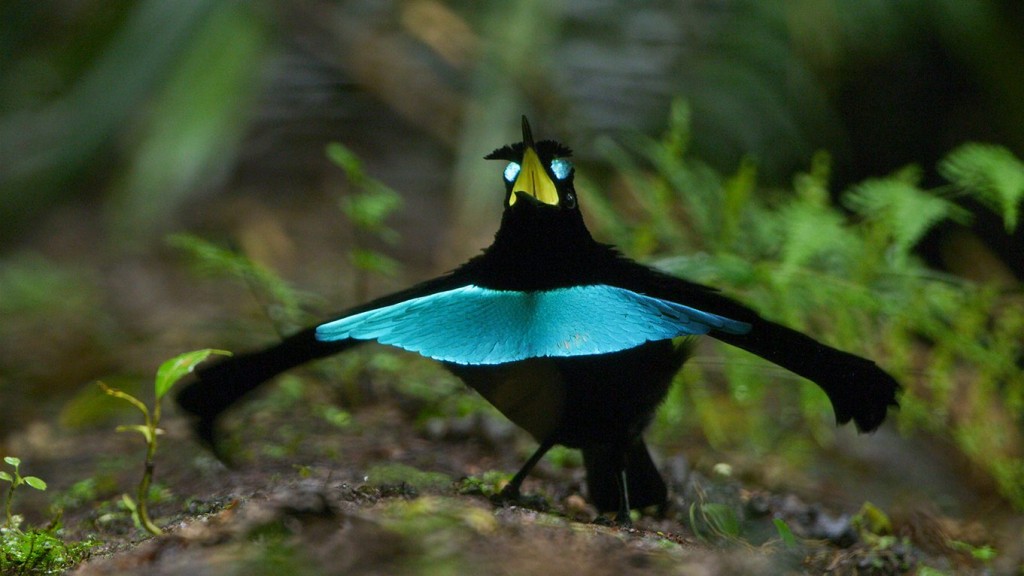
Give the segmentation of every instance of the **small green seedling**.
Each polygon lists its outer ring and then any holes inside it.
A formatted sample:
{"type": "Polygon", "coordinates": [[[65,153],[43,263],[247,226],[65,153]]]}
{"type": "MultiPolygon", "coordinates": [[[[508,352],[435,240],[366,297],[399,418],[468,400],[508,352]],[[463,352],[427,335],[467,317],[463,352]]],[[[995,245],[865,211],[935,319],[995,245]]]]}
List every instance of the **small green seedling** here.
{"type": "Polygon", "coordinates": [[[43,491],[47,489],[46,483],[40,478],[33,476],[21,476],[19,469],[21,462],[19,458],[8,456],[2,460],[14,469],[13,475],[5,471],[0,471],[0,480],[5,481],[10,483],[6,499],[5,510],[6,521],[4,526],[7,528],[17,528],[12,511],[12,505],[15,489],[20,485],[25,484],[37,490],[43,491]]]}
{"type": "Polygon", "coordinates": [[[164,362],[158,369],[155,381],[155,399],[152,411],[139,399],[121,390],[112,388],[101,382],[98,383],[105,393],[128,402],[142,412],[146,423],[139,425],[125,425],[116,427],[118,432],[133,431],[140,433],[145,439],[147,444],[144,473],[137,490],[136,499],[125,493],[122,497],[125,506],[130,510],[137,525],[154,535],[161,534],[162,530],[151,521],[148,511],[148,497],[154,470],[154,458],[157,445],[157,436],[163,432],[158,427],[161,415],[161,400],[175,383],[191,372],[195,366],[214,354],[232,355],[225,350],[204,349],[185,353],[164,362]]]}
{"type": "Polygon", "coordinates": [[[773,523],[782,542],[785,547],[790,549],[798,547],[798,542],[789,525],[782,518],[774,518],[773,523]]]}
{"type": "Polygon", "coordinates": [[[14,469],[13,474],[6,471],[0,471],[0,480],[10,483],[6,501],[6,522],[0,529],[0,574],[51,574],[64,573],[88,557],[90,549],[98,545],[98,541],[91,539],[83,541],[66,543],[59,535],[60,511],[48,527],[43,529],[33,528],[20,529],[21,517],[12,513],[12,502],[15,489],[23,483],[39,491],[47,490],[47,484],[36,476],[22,476],[19,469],[21,462],[17,457],[4,457],[3,461],[14,469]]]}

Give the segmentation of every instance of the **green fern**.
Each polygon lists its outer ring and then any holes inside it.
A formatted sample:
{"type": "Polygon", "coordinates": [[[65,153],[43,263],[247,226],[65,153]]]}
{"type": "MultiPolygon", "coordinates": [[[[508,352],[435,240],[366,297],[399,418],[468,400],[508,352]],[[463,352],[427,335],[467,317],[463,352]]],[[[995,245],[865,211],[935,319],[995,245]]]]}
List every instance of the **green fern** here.
{"type": "MultiPolygon", "coordinates": [[[[687,155],[689,112],[677,104],[662,139],[640,139],[624,147],[603,143],[603,149],[628,186],[625,199],[599,199],[598,228],[630,253],[694,281],[715,285],[755,306],[767,317],[808,331],[838,347],[875,358],[896,374],[906,387],[897,421],[903,431],[921,429],[950,439],[968,460],[990,475],[1010,502],[1024,510],[1024,457],[1017,446],[1024,444],[1021,414],[1024,410],[1024,370],[1018,363],[1024,323],[1024,299],[1020,294],[947,276],[926,267],[913,251],[920,240],[941,221],[966,221],[970,215],[950,198],[950,187],[922,189],[919,168],[911,167],[855,185],[840,194],[838,206],[831,201],[828,154],[816,154],[808,171],[793,178],[793,191],[766,190],[756,185],[756,170],[748,160],[731,176],[724,176],[687,155]],[[619,218],[611,225],[604,218],[619,218]]],[[[714,357],[688,365],[653,430],[659,441],[672,442],[683,428],[702,433],[713,446],[725,449],[741,444],[757,453],[775,452],[800,460],[806,453],[806,430],[818,445],[829,445],[834,433],[827,401],[816,387],[743,352],[721,346],[714,357]],[[763,386],[765,379],[800,381],[800,386],[763,386]]],[[[1024,165],[1003,148],[969,143],[950,154],[939,167],[961,198],[973,198],[1001,215],[1009,231],[1017,225],[1017,207],[1024,193],[1024,165]]]]}
{"type": "Polygon", "coordinates": [[[244,281],[253,289],[275,323],[289,326],[300,326],[309,319],[303,308],[313,298],[296,290],[274,272],[258,264],[244,255],[219,246],[197,236],[182,233],[168,236],[166,240],[167,244],[185,253],[190,259],[196,270],[203,274],[225,276],[244,281]]]}
{"type": "Polygon", "coordinates": [[[1003,217],[1005,229],[1009,232],[1015,229],[1018,221],[1019,207],[1024,195],[1024,163],[1005,147],[978,143],[966,143],[950,153],[938,166],[940,173],[953,184],[969,195],[974,197],[984,205],[1003,217]]]}
{"type": "Polygon", "coordinates": [[[910,256],[913,248],[931,228],[940,222],[949,219],[964,222],[968,217],[967,212],[949,200],[919,188],[920,171],[916,169],[905,169],[890,177],[868,180],[855,186],[843,196],[844,205],[878,227],[880,232],[886,236],[881,241],[889,246],[896,257],[905,258],[910,256]]]}
{"type": "Polygon", "coordinates": [[[371,243],[375,241],[394,246],[399,240],[399,233],[388,225],[387,219],[402,206],[402,198],[398,193],[367,174],[359,157],[340,143],[329,143],[326,149],[327,157],[344,172],[349,182],[356,190],[340,198],[340,208],[351,226],[353,234],[353,247],[349,250],[348,259],[353,268],[355,279],[354,301],[363,301],[369,297],[368,281],[371,275],[390,277],[397,275],[401,268],[398,261],[371,247],[371,243]]]}

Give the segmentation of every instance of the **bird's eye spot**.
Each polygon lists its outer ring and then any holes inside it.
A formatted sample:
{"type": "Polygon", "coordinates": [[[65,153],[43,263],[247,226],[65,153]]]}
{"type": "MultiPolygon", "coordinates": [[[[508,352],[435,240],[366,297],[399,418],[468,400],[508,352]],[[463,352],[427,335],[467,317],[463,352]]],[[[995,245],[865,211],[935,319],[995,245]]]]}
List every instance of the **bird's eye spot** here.
{"type": "Polygon", "coordinates": [[[550,166],[553,173],[558,180],[564,180],[568,178],[572,170],[572,164],[570,161],[563,159],[556,159],[552,161],[550,166]]]}
{"type": "Polygon", "coordinates": [[[576,201],[576,197],[574,193],[570,191],[566,193],[565,198],[564,204],[566,208],[572,209],[576,207],[577,202],[576,201]]]}
{"type": "Polygon", "coordinates": [[[503,174],[504,179],[509,183],[513,183],[518,175],[521,169],[520,164],[515,162],[510,162],[506,167],[503,174]]]}

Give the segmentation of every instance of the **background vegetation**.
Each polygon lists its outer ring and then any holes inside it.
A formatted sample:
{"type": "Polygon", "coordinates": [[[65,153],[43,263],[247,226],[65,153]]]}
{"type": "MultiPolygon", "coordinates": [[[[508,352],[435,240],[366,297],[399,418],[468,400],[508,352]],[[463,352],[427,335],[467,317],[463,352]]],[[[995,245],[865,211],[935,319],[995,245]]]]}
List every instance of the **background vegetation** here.
{"type": "MultiPolygon", "coordinates": [[[[486,246],[500,216],[499,169],[479,157],[516,137],[518,115],[528,113],[539,136],[563,140],[575,149],[582,205],[594,233],[635,257],[747,300],[767,315],[878,361],[896,374],[906,390],[893,423],[871,438],[834,429],[826,399],[812,386],[736,350],[705,344],[681,375],[650,433],[664,462],[681,453],[698,470],[725,463],[746,483],[800,494],[840,510],[857,510],[868,499],[888,510],[899,504],[985,525],[1007,571],[1020,564],[1024,474],[1024,305],[1024,233],[1018,219],[1024,179],[1024,12],[1016,1],[915,0],[897,3],[799,2],[652,3],[371,1],[255,2],[10,1],[0,5],[0,359],[0,456],[19,456],[27,473],[45,478],[49,491],[21,490],[15,503],[29,527],[50,524],[47,505],[93,502],[95,519],[117,514],[118,474],[131,466],[74,439],[131,419],[95,389],[97,378],[143,399],[155,365],[181,352],[209,346],[237,351],[264,343],[330,312],[443,271],[486,246]]],[[[430,363],[372,349],[287,378],[257,402],[272,413],[308,412],[324,430],[351,431],[359,410],[394,401],[427,438],[438,421],[469,421],[489,409],[430,363]]],[[[231,437],[242,458],[295,458],[308,433],[295,424],[256,420],[271,429],[231,437]]],[[[551,461],[571,468],[579,463],[563,452],[551,461]]]]}

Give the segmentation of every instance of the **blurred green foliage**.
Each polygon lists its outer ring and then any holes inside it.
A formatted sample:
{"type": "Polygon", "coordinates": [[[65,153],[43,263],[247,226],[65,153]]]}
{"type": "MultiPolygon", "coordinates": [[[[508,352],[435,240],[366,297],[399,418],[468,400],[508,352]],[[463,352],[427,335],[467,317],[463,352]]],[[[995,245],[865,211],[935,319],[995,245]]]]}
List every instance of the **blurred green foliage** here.
{"type": "Polygon", "coordinates": [[[84,315],[95,318],[96,314],[89,311],[97,309],[102,298],[95,274],[84,268],[58,264],[38,254],[21,253],[16,256],[5,259],[0,264],[0,312],[8,322],[14,318],[34,318],[49,316],[53,318],[84,315]]]}
{"type": "MultiPolygon", "coordinates": [[[[1000,214],[1011,231],[1024,193],[1024,165],[1004,148],[969,143],[951,152],[940,166],[950,185],[927,189],[920,185],[920,170],[912,167],[855,185],[839,194],[840,206],[830,201],[828,156],[816,155],[808,172],[795,176],[791,190],[758,189],[752,163],[743,163],[733,176],[722,175],[687,153],[690,136],[687,105],[676,102],[667,132],[659,139],[640,138],[627,148],[605,142],[607,156],[623,175],[628,195],[624,205],[587,197],[600,224],[627,251],[692,280],[715,286],[756,306],[766,316],[811,333],[825,342],[875,359],[898,377],[905,388],[897,421],[903,431],[924,430],[947,437],[972,464],[990,475],[1006,498],[1024,510],[1024,428],[1024,368],[1020,336],[1024,331],[1024,298],[1019,290],[976,283],[938,273],[924,265],[912,251],[926,232],[943,220],[969,218],[955,200],[973,197],[1000,214]]],[[[722,346],[722,365],[712,373],[707,363],[691,363],[661,414],[655,433],[664,441],[700,431],[717,447],[745,445],[759,452],[799,453],[808,427],[817,443],[831,443],[830,410],[826,398],[806,381],[797,386],[764,386],[775,380],[791,380],[748,354],[722,346]]]]}
{"type": "Polygon", "coordinates": [[[3,48],[5,73],[0,75],[0,165],[5,167],[0,173],[0,238],[19,231],[21,224],[71,191],[93,195],[96,191],[80,189],[82,175],[94,175],[111,166],[110,152],[116,143],[125,146],[119,155],[124,161],[119,182],[111,184],[115,201],[110,204],[113,228],[123,232],[121,240],[139,239],[167,227],[167,213],[200,190],[199,184],[228,169],[226,162],[242,134],[267,39],[261,22],[248,5],[207,0],[184,3],[144,0],[136,2],[87,2],[59,18],[45,2],[10,2],[0,7],[0,44],[3,48]]]}
{"type": "Polygon", "coordinates": [[[516,114],[542,112],[553,133],[572,134],[572,142],[587,142],[594,132],[656,131],[672,96],[682,94],[695,104],[700,155],[717,166],[732,165],[743,153],[757,156],[762,177],[775,182],[817,147],[833,150],[841,166],[854,161],[886,163],[896,156],[930,155],[936,147],[951,147],[950,138],[989,136],[1018,148],[1022,145],[1024,44],[1014,30],[1021,15],[1012,2],[944,0],[843,3],[825,0],[781,4],[734,0],[721,5],[601,2],[588,4],[346,1],[305,3],[130,0],[82,0],[70,11],[58,3],[18,0],[0,6],[0,143],[0,238],[7,238],[59,201],[84,197],[103,201],[111,230],[121,241],[160,238],[179,212],[197,210],[194,200],[229,177],[242,145],[271,156],[291,153],[264,132],[246,143],[245,133],[264,120],[281,132],[296,128],[276,105],[314,123],[360,116],[353,107],[341,110],[321,92],[326,85],[342,99],[350,89],[367,92],[440,142],[459,143],[456,210],[466,212],[456,221],[465,228],[485,220],[493,205],[477,192],[492,176],[477,160],[480,142],[498,140],[516,114]],[[279,60],[297,55],[299,65],[282,67],[279,60]],[[941,130],[937,122],[947,110],[954,114],[941,130]],[[857,146],[873,136],[875,147],[857,146]]]}
{"type": "Polygon", "coordinates": [[[1005,147],[985,144],[970,143],[962,146],[951,153],[940,163],[939,169],[945,178],[965,192],[974,196],[991,210],[1002,215],[1007,233],[1016,230],[1021,200],[1024,195],[1024,163],[1005,147]]]}
{"type": "Polygon", "coordinates": [[[327,157],[338,167],[342,169],[349,182],[356,190],[341,197],[340,206],[353,234],[353,245],[348,252],[348,259],[353,269],[355,291],[354,300],[358,302],[368,299],[368,282],[371,275],[395,276],[401,268],[396,260],[371,247],[374,242],[395,246],[400,237],[399,233],[388,224],[387,219],[402,206],[401,196],[378,180],[367,175],[360,159],[341,143],[333,142],[326,149],[327,157]]]}
{"type": "Polygon", "coordinates": [[[316,300],[312,296],[297,290],[277,274],[240,253],[220,246],[194,235],[183,233],[167,236],[166,241],[170,246],[183,252],[197,274],[208,276],[225,276],[242,282],[249,287],[278,331],[283,333],[301,326],[311,319],[303,308],[316,300]]]}
{"type": "Polygon", "coordinates": [[[96,370],[106,365],[108,355],[126,337],[107,306],[101,274],[81,262],[68,263],[28,250],[0,257],[0,386],[3,408],[0,418],[0,438],[23,425],[41,401],[86,379],[96,370]]]}
{"type": "Polygon", "coordinates": [[[114,186],[114,201],[111,207],[111,223],[126,241],[153,237],[152,230],[167,229],[166,216],[195,196],[203,186],[224,178],[232,166],[223,159],[232,158],[248,124],[250,109],[258,93],[255,89],[266,41],[263,23],[246,4],[214,3],[183,46],[150,104],[150,113],[133,136],[130,164],[114,186]]]}

